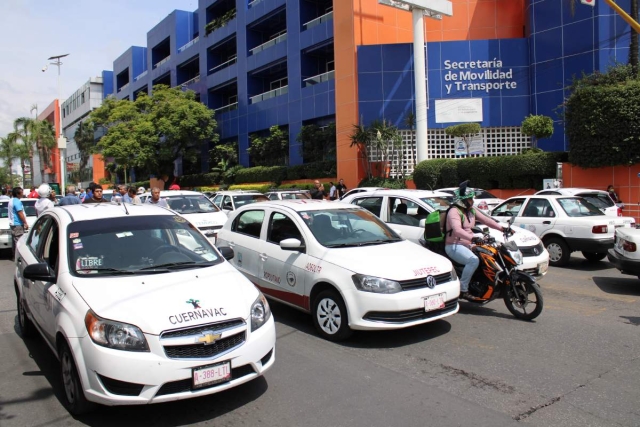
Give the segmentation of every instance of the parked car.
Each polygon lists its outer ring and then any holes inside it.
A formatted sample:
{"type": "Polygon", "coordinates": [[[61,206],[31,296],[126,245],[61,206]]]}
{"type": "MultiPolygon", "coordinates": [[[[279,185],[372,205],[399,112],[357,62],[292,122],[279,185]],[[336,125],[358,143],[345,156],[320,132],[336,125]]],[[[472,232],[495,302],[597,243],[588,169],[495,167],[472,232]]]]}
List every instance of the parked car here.
{"type": "Polygon", "coordinates": [[[582,197],[549,195],[535,195],[510,198],[492,211],[491,215],[498,220],[510,219],[514,225],[531,231],[537,235],[543,242],[550,255],[550,264],[557,266],[566,265],[569,261],[571,252],[581,251],[588,261],[598,261],[606,258],[608,249],[613,247],[614,230],[618,227],[625,227],[627,223],[625,218],[607,216],[599,209],[582,197]]]}
{"type": "MultiPolygon", "coordinates": [[[[504,199],[499,198],[487,191],[482,189],[476,188],[471,189],[475,192],[474,201],[474,207],[486,213],[490,212],[493,209],[498,205],[504,201],[504,199]]],[[[458,188],[456,187],[454,188],[448,188],[438,189],[434,191],[444,192],[449,194],[453,196],[458,188]]]]}
{"type": "Polygon", "coordinates": [[[212,202],[228,216],[230,212],[234,211],[243,205],[270,200],[265,195],[257,191],[240,191],[237,190],[233,191],[224,191],[218,192],[212,202]]]}
{"type": "MultiPolygon", "coordinates": [[[[12,235],[8,215],[8,201],[0,201],[0,249],[11,249],[13,245],[12,235]]],[[[25,214],[28,226],[32,227],[36,220],[36,216],[35,203],[37,199],[22,198],[20,199],[23,204],[25,214]]]]}
{"type": "Polygon", "coordinates": [[[459,282],[450,260],[403,239],[375,216],[363,208],[343,203],[318,200],[287,200],[265,202],[244,206],[231,213],[229,220],[220,232],[218,244],[232,247],[235,252],[234,265],[262,290],[266,296],[310,313],[318,333],[327,340],[339,340],[347,338],[353,330],[380,330],[404,328],[437,320],[455,314],[458,310],[459,282]]]}
{"type": "Polygon", "coordinates": [[[37,220],[30,232],[19,241],[16,254],[15,283],[19,329],[23,337],[40,334],[59,360],[63,391],[60,399],[74,416],[91,410],[94,403],[109,405],[147,404],[185,399],[216,393],[237,386],[260,376],[274,364],[275,328],[268,303],[262,294],[226,260],[233,258],[233,251],[228,248],[217,249],[187,220],[170,210],[148,205],[128,205],[98,204],[88,209],[85,204],[51,208],[37,220]],[[196,252],[180,243],[184,235],[196,241],[200,250],[196,252]]]}
{"type": "MultiPolygon", "coordinates": [[[[592,204],[603,211],[607,216],[622,217],[622,209],[624,205],[618,206],[611,198],[607,191],[581,188],[560,188],[556,189],[542,190],[534,194],[539,195],[566,195],[583,197],[592,204]]],[[[628,218],[628,223],[632,222],[632,218],[628,218]]]]}
{"type": "Polygon", "coordinates": [[[115,192],[116,191],[112,189],[108,190],[103,190],[103,199],[105,199],[107,201],[111,201],[115,192]]]}
{"type": "Polygon", "coordinates": [[[358,193],[372,191],[380,190],[384,190],[386,188],[378,187],[358,187],[347,191],[339,200],[343,200],[347,197],[358,193]]]}
{"type": "MultiPolygon", "coordinates": [[[[414,243],[419,244],[419,239],[424,235],[424,221],[429,213],[435,210],[446,211],[454,198],[450,194],[438,191],[420,190],[390,190],[361,193],[350,196],[341,201],[358,205],[368,210],[388,224],[391,228],[400,232],[402,237],[414,243]]],[[[538,237],[530,231],[515,228],[510,240],[515,241],[523,256],[523,264],[518,267],[521,271],[526,272],[539,279],[547,273],[549,260],[549,255],[538,237]]],[[[504,241],[504,235],[496,230],[491,229],[490,234],[498,241],[504,241]]]]}
{"type": "Polygon", "coordinates": [[[614,247],[608,250],[607,256],[609,261],[619,270],[624,274],[634,275],[640,278],[640,253],[638,250],[640,247],[640,229],[628,228],[616,228],[614,236],[614,247]]]}
{"type": "Polygon", "coordinates": [[[279,200],[302,199],[311,199],[309,190],[288,189],[286,190],[272,190],[264,194],[271,200],[279,200]]]}

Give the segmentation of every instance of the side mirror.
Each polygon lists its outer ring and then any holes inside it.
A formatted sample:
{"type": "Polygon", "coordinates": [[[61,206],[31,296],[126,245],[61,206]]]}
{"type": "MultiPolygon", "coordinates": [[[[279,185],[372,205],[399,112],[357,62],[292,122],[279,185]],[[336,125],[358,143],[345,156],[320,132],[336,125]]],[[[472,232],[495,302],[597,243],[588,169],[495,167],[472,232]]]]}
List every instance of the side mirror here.
{"type": "Polygon", "coordinates": [[[233,259],[235,255],[233,249],[229,248],[231,247],[224,246],[218,248],[219,251],[224,258],[229,261],[229,260],[233,259]]]}
{"type": "Polygon", "coordinates": [[[426,219],[421,219],[419,222],[419,226],[420,228],[424,228],[426,224],[426,219]]]}
{"type": "Polygon", "coordinates": [[[282,250],[293,251],[297,251],[304,252],[305,248],[305,247],[299,239],[293,238],[288,238],[290,239],[285,239],[281,241],[280,242],[280,246],[282,250]]]}
{"type": "Polygon", "coordinates": [[[56,282],[55,272],[51,270],[48,264],[44,263],[39,263],[26,266],[23,271],[23,278],[33,281],[40,281],[54,283],[56,282]]]}

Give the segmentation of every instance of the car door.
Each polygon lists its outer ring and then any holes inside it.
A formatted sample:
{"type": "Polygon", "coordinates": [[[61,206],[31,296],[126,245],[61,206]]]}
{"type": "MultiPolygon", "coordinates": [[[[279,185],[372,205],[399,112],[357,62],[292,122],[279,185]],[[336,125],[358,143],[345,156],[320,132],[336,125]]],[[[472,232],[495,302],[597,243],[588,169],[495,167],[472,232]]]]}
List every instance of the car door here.
{"type": "MultiPolygon", "coordinates": [[[[66,292],[56,283],[36,281],[33,288],[35,298],[37,299],[38,313],[40,317],[43,330],[52,343],[55,341],[56,325],[55,319],[59,304],[66,292]]],[[[41,249],[39,253],[42,261],[49,265],[57,278],[60,264],[62,258],[61,246],[60,227],[55,217],[51,218],[46,234],[42,236],[40,245],[41,249]]]]}
{"type": "Polygon", "coordinates": [[[519,223],[520,227],[528,230],[540,237],[544,235],[549,229],[553,228],[558,217],[558,212],[556,212],[550,202],[546,199],[531,198],[524,206],[519,217],[518,217],[521,221],[519,223]]]}
{"type": "MultiPolygon", "coordinates": [[[[412,200],[401,197],[396,197],[388,196],[388,208],[387,210],[389,218],[387,222],[390,228],[400,231],[403,238],[418,244],[420,239],[424,233],[424,227],[420,227],[419,211],[420,205],[412,200]]],[[[426,208],[422,207],[423,211],[426,208]]]]}
{"type": "Polygon", "coordinates": [[[261,248],[259,258],[262,265],[260,279],[262,288],[265,293],[305,309],[305,288],[307,272],[306,267],[309,262],[309,256],[303,251],[283,250],[280,246],[280,241],[291,238],[299,239],[304,246],[306,239],[293,218],[282,212],[274,211],[269,216],[267,228],[266,239],[260,241],[261,248]]]}
{"type": "Polygon", "coordinates": [[[261,209],[243,211],[234,218],[229,235],[228,245],[235,251],[235,257],[231,260],[235,267],[251,280],[255,284],[260,285],[260,280],[259,276],[262,268],[261,262],[259,259],[260,241],[265,215],[265,211],[261,209]]]}
{"type": "Polygon", "coordinates": [[[495,219],[499,221],[505,221],[510,220],[513,225],[519,225],[523,222],[520,216],[519,216],[522,211],[523,206],[527,200],[526,196],[521,198],[512,198],[507,200],[497,207],[492,211],[491,216],[495,219]]]}

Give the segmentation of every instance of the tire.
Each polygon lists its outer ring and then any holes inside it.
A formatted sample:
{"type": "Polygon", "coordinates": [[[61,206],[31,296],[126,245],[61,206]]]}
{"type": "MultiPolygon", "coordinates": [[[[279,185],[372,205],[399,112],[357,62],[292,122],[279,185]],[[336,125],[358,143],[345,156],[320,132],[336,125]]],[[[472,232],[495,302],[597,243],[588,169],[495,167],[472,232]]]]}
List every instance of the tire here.
{"type": "Polygon", "coordinates": [[[353,333],[348,324],[348,317],[345,303],[340,295],[335,290],[326,290],[319,293],[315,299],[313,305],[313,313],[312,311],[313,322],[320,336],[330,341],[340,341],[349,338],[353,333]]]}
{"type": "Polygon", "coordinates": [[[582,251],[582,253],[585,258],[586,259],[591,262],[597,262],[603,260],[607,255],[606,253],[588,252],[582,251]]]}
{"type": "Polygon", "coordinates": [[[22,338],[29,338],[35,336],[36,332],[35,326],[30,319],[29,319],[24,306],[24,299],[17,295],[17,303],[18,321],[20,332],[22,338]]]}
{"type": "Polygon", "coordinates": [[[72,353],[65,341],[59,347],[60,369],[61,378],[64,391],[62,398],[64,405],[72,415],[79,415],[87,413],[95,409],[96,404],[88,401],[85,396],[82,385],[72,353]]]}
{"type": "Polygon", "coordinates": [[[551,266],[563,266],[569,263],[571,252],[568,245],[562,238],[557,237],[553,237],[548,239],[544,242],[546,248],[549,253],[549,262],[551,266]]]}
{"type": "Polygon", "coordinates": [[[542,293],[538,284],[529,280],[521,275],[515,274],[511,279],[516,281],[515,286],[518,295],[514,295],[512,287],[507,283],[504,296],[504,301],[507,308],[516,318],[529,321],[534,319],[539,316],[543,309],[543,300],[542,293]],[[532,294],[536,300],[530,299],[532,294]],[[533,310],[528,310],[533,304],[533,310]]]}

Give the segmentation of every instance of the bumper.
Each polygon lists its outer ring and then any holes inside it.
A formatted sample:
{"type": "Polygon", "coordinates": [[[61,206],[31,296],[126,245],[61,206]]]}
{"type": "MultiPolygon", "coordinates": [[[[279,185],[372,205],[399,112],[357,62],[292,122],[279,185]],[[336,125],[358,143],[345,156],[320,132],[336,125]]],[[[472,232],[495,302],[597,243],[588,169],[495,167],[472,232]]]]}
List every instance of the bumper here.
{"type": "Polygon", "coordinates": [[[12,231],[8,230],[8,234],[5,230],[0,230],[0,249],[8,249],[12,248],[12,237],[11,232],[12,231]]]}
{"type": "Polygon", "coordinates": [[[129,352],[104,348],[94,344],[89,337],[69,340],[82,382],[86,398],[91,401],[110,406],[146,404],[186,399],[220,392],[247,382],[262,375],[273,365],[275,358],[275,325],[272,315],[270,320],[255,332],[251,332],[244,344],[232,351],[213,358],[201,359],[171,359],[167,358],[157,336],[146,335],[150,351],[145,353],[129,352]],[[204,388],[192,390],[192,368],[210,365],[230,360],[232,371],[232,380],[204,388]]]}
{"type": "Polygon", "coordinates": [[[607,257],[610,262],[619,270],[624,274],[640,276],[640,261],[628,258],[618,253],[613,249],[609,249],[607,253],[607,257]]]}
{"type": "Polygon", "coordinates": [[[580,251],[601,253],[605,253],[614,246],[614,239],[612,236],[611,238],[601,239],[588,239],[566,238],[567,243],[572,251],[580,251]]]}
{"type": "Polygon", "coordinates": [[[537,279],[544,277],[548,271],[549,263],[549,255],[546,249],[539,255],[535,256],[527,256],[523,257],[523,264],[517,267],[517,269],[524,272],[529,274],[537,279]]]}
{"type": "Polygon", "coordinates": [[[459,280],[455,280],[437,285],[434,289],[424,288],[401,292],[394,294],[378,294],[354,290],[344,295],[348,311],[350,328],[357,330],[387,330],[405,328],[430,322],[450,316],[458,312],[459,307],[457,302],[460,292],[459,280]],[[431,311],[425,311],[425,297],[445,293],[445,308],[431,311]]]}

